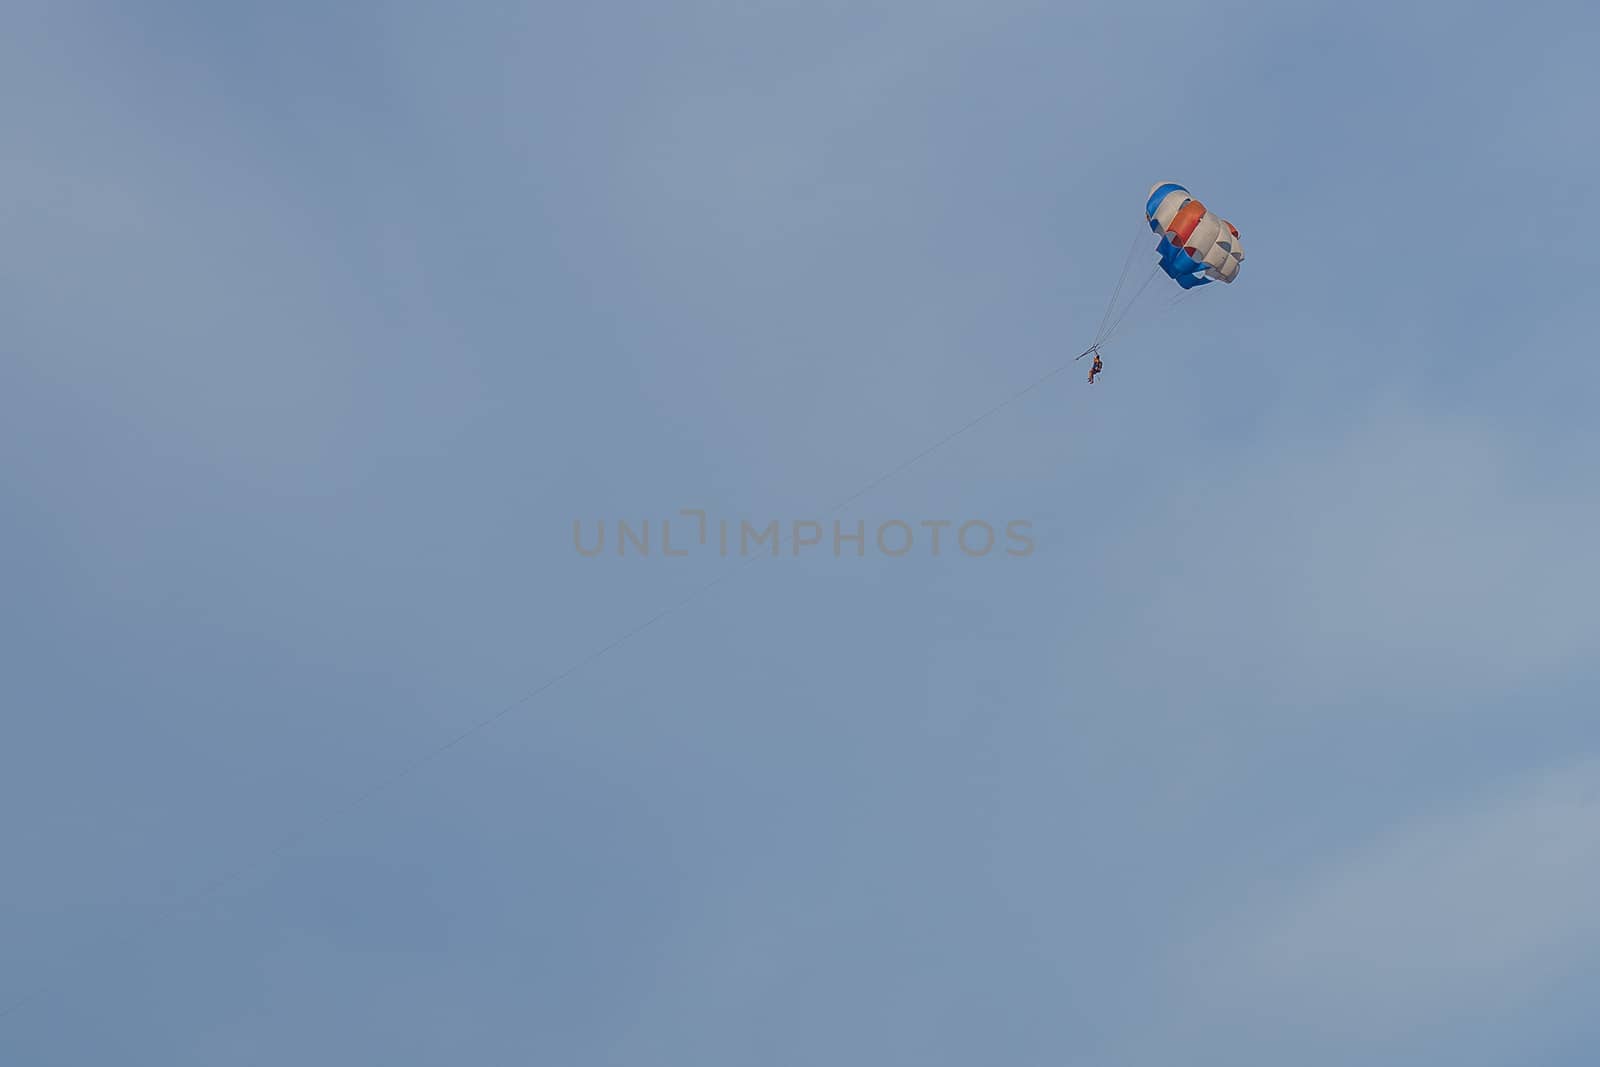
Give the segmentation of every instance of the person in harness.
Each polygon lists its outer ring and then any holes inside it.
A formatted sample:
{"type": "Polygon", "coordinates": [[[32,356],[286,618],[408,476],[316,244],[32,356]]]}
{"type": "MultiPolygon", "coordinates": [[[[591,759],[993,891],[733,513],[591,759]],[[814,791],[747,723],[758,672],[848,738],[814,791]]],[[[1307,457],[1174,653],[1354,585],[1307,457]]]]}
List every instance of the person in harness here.
{"type": "Polygon", "coordinates": [[[1091,350],[1093,353],[1093,361],[1088,376],[1088,384],[1095,384],[1096,376],[1103,371],[1103,364],[1098,350],[1091,350]]]}

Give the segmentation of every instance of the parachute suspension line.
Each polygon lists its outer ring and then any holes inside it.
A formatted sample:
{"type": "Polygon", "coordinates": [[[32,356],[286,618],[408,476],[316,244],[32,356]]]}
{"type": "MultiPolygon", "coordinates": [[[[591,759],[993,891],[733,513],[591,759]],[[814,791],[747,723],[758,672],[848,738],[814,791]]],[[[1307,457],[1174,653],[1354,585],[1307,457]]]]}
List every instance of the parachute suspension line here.
{"type": "Polygon", "coordinates": [[[1142,235],[1136,235],[1133,240],[1125,257],[1121,272],[1096,332],[1091,348],[1100,343],[1104,338],[1119,296],[1126,282],[1140,245],[1144,239],[1142,235]]]}
{"type": "Polygon", "coordinates": [[[1125,306],[1122,311],[1102,334],[1095,344],[1103,344],[1118,330],[1143,294],[1160,271],[1160,262],[1152,266],[1151,270],[1139,288],[1125,306]]]}
{"type": "Polygon", "coordinates": [[[1119,338],[1125,337],[1127,333],[1163,319],[1193,295],[1193,290],[1189,290],[1178,293],[1155,313],[1128,323],[1124,326],[1114,327],[1112,332],[1101,344],[1109,343],[1113,334],[1119,338]]]}
{"type": "MultiPolygon", "coordinates": [[[[1074,361],[1080,360],[1086,356],[1093,354],[1098,355],[1100,348],[1111,341],[1113,337],[1122,331],[1122,326],[1147,288],[1159,272],[1161,264],[1157,263],[1139,287],[1110,324],[1099,331],[1093,343],[1085,350],[1075,357],[1074,361]]],[[[1166,312],[1157,312],[1157,318],[1166,312]]],[[[1189,295],[1183,292],[1180,297],[1189,295]]]]}

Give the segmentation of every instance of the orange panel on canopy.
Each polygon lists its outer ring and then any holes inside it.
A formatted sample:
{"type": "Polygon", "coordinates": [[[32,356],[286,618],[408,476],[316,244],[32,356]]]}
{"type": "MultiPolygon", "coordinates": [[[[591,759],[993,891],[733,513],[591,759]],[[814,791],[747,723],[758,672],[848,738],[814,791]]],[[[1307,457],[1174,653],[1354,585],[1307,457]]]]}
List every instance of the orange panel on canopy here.
{"type": "Polygon", "coordinates": [[[1174,244],[1181,245],[1187,242],[1196,226],[1206,213],[1206,208],[1199,200],[1191,200],[1178,211],[1169,228],[1169,232],[1175,235],[1174,244]]]}

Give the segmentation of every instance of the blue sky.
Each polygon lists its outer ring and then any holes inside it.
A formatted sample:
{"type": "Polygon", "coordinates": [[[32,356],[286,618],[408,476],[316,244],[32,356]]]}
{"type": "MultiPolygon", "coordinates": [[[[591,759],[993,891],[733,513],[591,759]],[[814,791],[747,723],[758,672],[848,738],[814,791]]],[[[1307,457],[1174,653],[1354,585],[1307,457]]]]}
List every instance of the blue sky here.
{"type": "Polygon", "coordinates": [[[1600,725],[1593,281],[1580,218],[1596,168],[1599,18],[1590,5],[1227,3],[1099,8],[1008,3],[425,5],[11,5],[0,41],[0,578],[0,1003],[0,1063],[1096,1064],[1588,1063],[1600,1036],[1600,725]],[[1179,179],[1238,225],[1250,256],[1237,285],[1212,287],[1110,349],[1102,387],[1063,374],[860,498],[853,518],[1031,520],[1031,558],[764,559],[700,594],[729,564],[715,558],[580,559],[572,520],[661,517],[690,506],[759,520],[813,517],[1054,368],[1092,336],[1151,183],[1179,179]],[[685,596],[692,602],[375,796],[370,788],[685,596]]]}

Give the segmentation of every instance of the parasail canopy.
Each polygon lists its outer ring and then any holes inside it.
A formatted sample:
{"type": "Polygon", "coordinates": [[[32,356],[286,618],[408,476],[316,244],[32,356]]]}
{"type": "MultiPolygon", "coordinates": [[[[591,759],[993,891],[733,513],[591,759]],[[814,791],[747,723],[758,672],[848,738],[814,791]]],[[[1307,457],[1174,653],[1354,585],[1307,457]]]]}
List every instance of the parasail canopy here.
{"type": "Polygon", "coordinates": [[[1146,217],[1152,232],[1162,236],[1158,250],[1160,268],[1186,290],[1215,280],[1230,283],[1237,277],[1244,254],[1238,231],[1232,224],[1209,210],[1184,187],[1175,182],[1153,185],[1147,198],[1146,217]]]}

